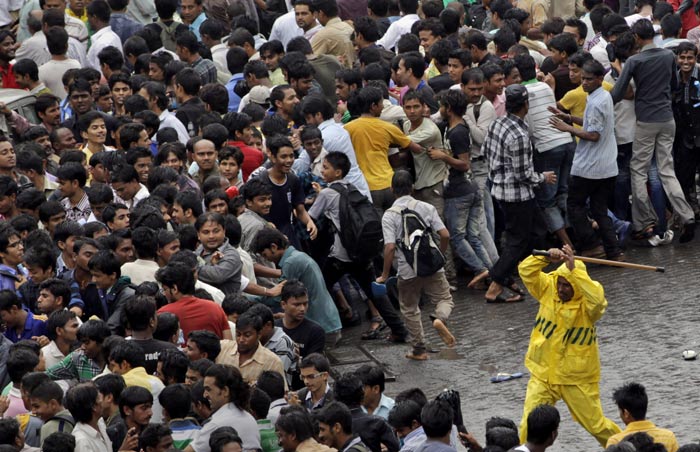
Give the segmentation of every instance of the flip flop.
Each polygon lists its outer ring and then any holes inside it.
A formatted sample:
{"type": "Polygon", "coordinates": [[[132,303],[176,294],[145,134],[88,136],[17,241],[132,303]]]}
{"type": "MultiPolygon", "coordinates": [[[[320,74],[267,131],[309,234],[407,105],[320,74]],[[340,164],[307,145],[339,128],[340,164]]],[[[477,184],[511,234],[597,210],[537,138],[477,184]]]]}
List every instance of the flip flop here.
{"type": "Polygon", "coordinates": [[[509,303],[513,303],[520,302],[524,301],[524,297],[519,294],[512,296],[514,297],[507,298],[501,293],[494,299],[485,298],[486,303],[490,304],[509,303]]]}
{"type": "Polygon", "coordinates": [[[524,376],[523,372],[519,372],[517,373],[510,374],[506,373],[499,373],[495,376],[490,378],[491,383],[498,383],[511,380],[520,378],[524,376]]]}
{"type": "Polygon", "coordinates": [[[523,296],[526,294],[524,289],[517,285],[517,283],[514,283],[508,287],[511,291],[519,295],[523,296]]]}

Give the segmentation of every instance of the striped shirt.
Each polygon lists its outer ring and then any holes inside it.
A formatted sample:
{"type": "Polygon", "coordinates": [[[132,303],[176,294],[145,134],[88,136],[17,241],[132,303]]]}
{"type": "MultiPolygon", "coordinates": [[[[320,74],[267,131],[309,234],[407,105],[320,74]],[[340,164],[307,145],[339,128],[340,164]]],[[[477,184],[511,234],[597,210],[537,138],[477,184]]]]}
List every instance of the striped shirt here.
{"type": "Polygon", "coordinates": [[[194,419],[188,418],[183,419],[174,419],[169,422],[169,427],[172,433],[173,447],[178,450],[184,450],[194,439],[197,433],[201,428],[194,419]]]}
{"type": "Polygon", "coordinates": [[[528,91],[529,103],[528,113],[525,119],[533,144],[539,153],[544,152],[573,141],[570,133],[560,131],[553,127],[549,122],[552,114],[547,107],[556,107],[556,102],[554,93],[547,83],[535,81],[523,83],[528,91]]]}
{"type": "Polygon", "coordinates": [[[202,86],[209,83],[217,83],[217,72],[215,64],[210,60],[205,59],[200,56],[200,57],[191,64],[191,66],[200,77],[201,79],[202,86]]]}

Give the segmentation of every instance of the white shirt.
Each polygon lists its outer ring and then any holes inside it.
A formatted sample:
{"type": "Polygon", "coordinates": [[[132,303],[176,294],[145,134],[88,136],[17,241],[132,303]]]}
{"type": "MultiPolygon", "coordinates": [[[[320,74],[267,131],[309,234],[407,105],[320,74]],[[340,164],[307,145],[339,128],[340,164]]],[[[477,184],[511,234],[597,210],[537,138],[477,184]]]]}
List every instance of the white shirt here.
{"type": "Polygon", "coordinates": [[[23,42],[16,51],[15,56],[15,61],[23,59],[32,59],[39,67],[46,63],[52,58],[47,48],[47,44],[46,37],[43,31],[39,31],[23,42]]]}
{"type": "Polygon", "coordinates": [[[60,350],[53,339],[52,341],[41,349],[43,358],[44,356],[45,364],[47,369],[61,362],[65,357],[65,356],[60,350]]]}
{"type": "Polygon", "coordinates": [[[211,47],[210,50],[212,54],[212,59],[214,63],[217,70],[217,79],[219,83],[225,85],[231,77],[231,75],[228,69],[226,58],[228,50],[227,44],[220,43],[211,47]]]}
{"type": "Polygon", "coordinates": [[[24,0],[10,0],[1,2],[0,7],[0,27],[8,25],[13,22],[14,18],[10,15],[10,11],[17,11],[23,6],[24,0]]]}
{"type": "Polygon", "coordinates": [[[64,88],[62,80],[63,75],[70,69],[79,69],[82,67],[80,63],[73,59],[68,59],[64,60],[51,60],[39,67],[39,80],[45,84],[51,91],[55,95],[61,99],[66,98],[67,94],[64,88]]]}
{"type": "Polygon", "coordinates": [[[419,16],[416,14],[409,14],[402,17],[390,25],[383,37],[375,43],[389,50],[391,50],[396,44],[401,36],[407,33],[410,33],[412,26],[415,22],[419,20],[419,16]]]}
{"type": "Polygon", "coordinates": [[[95,69],[100,70],[100,66],[98,56],[101,50],[109,46],[113,46],[122,52],[122,44],[118,35],[112,31],[110,26],[101,29],[92,35],[90,48],[87,54],[88,65],[95,69]]]}
{"type": "Polygon", "coordinates": [[[280,40],[285,48],[290,40],[298,36],[303,36],[304,34],[303,30],[297,25],[295,17],[295,12],[293,9],[277,18],[273,24],[269,40],[280,40]]]}
{"type": "Polygon", "coordinates": [[[195,283],[195,289],[202,289],[208,292],[212,297],[217,304],[221,305],[226,295],[219,289],[215,287],[201,281],[197,280],[195,283]]]}
{"type": "Polygon", "coordinates": [[[121,267],[121,275],[129,277],[132,284],[137,285],[147,281],[155,281],[155,274],[159,268],[158,264],[156,262],[148,260],[137,259],[133,262],[124,263],[121,267]]]}
{"type": "Polygon", "coordinates": [[[75,450],[82,452],[112,452],[112,444],[106,431],[106,426],[103,419],[99,419],[98,424],[98,431],[86,423],[77,423],[72,432],[72,436],[74,436],[76,445],[75,450]]]}
{"type": "Polygon", "coordinates": [[[178,135],[178,139],[181,143],[186,145],[189,139],[189,135],[186,128],[178,118],[168,110],[164,110],[159,116],[160,121],[159,130],[168,127],[175,129],[178,135]]]}

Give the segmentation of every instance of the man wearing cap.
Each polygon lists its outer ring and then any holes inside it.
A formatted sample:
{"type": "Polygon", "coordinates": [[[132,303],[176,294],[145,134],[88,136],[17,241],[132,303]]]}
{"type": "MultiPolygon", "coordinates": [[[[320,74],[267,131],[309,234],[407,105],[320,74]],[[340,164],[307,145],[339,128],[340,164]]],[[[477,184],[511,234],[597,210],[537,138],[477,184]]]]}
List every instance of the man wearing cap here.
{"type": "Polygon", "coordinates": [[[487,291],[485,298],[487,303],[517,302],[523,300],[522,294],[517,294],[507,297],[503,293],[505,287],[511,287],[513,283],[511,276],[522,258],[532,249],[536,239],[543,239],[547,230],[544,218],[535,201],[534,187],[543,183],[552,184],[556,183],[556,174],[550,170],[539,174],[534,171],[532,149],[527,125],[524,120],[528,112],[528,91],[523,85],[509,85],[506,90],[506,116],[496,119],[489,127],[483,145],[484,154],[489,164],[489,178],[492,182],[491,193],[498,202],[505,215],[506,241],[499,259],[490,271],[492,282],[487,291]]]}
{"type": "Polygon", "coordinates": [[[568,407],[574,420],[587,430],[604,448],[609,438],[621,431],[618,425],[603,414],[599,393],[600,365],[596,323],[603,316],[608,304],[601,284],[590,278],[583,262],[574,259],[574,253],[570,246],[566,245],[561,249],[549,249],[548,257],[528,256],[518,267],[519,273],[526,288],[539,302],[539,308],[524,363],[531,374],[527,388],[520,430],[521,441],[526,439],[528,414],[536,407],[543,404],[552,405],[562,399],[568,407]],[[549,273],[541,271],[551,263],[561,264],[556,270],[549,273]]]}

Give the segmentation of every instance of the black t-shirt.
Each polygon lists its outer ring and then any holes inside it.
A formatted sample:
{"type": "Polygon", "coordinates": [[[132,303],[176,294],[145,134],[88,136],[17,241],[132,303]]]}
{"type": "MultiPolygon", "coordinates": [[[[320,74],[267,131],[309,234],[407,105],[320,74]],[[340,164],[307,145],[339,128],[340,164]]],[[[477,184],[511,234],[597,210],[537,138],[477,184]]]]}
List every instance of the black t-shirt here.
{"type": "Polygon", "coordinates": [[[161,352],[165,350],[178,350],[177,346],[169,342],[166,342],[154,339],[142,340],[136,340],[132,339],[132,341],[140,346],[144,352],[145,360],[146,362],[145,369],[148,374],[153,376],[156,371],[158,359],[161,352]]]}
{"type": "Polygon", "coordinates": [[[312,353],[323,353],[325,345],[325,333],[322,327],[317,323],[305,318],[300,325],[293,329],[285,328],[282,318],[276,321],[276,326],[282,327],[285,334],[289,336],[299,349],[299,354],[302,359],[312,353]]]}
{"type": "MultiPolygon", "coordinates": [[[[464,196],[477,191],[477,186],[470,180],[467,172],[462,172],[450,166],[448,176],[448,185],[444,192],[444,198],[452,198],[464,196]]],[[[470,134],[468,126],[464,123],[460,123],[454,127],[446,130],[444,140],[445,144],[448,144],[454,158],[459,158],[460,155],[470,152],[470,134]]]]}
{"type": "Polygon", "coordinates": [[[288,237],[291,243],[295,248],[299,248],[299,241],[292,225],[294,208],[298,205],[305,203],[305,197],[300,179],[292,173],[289,173],[284,183],[280,185],[277,184],[270,179],[268,171],[262,171],[259,176],[261,180],[269,183],[272,189],[272,206],[269,213],[265,219],[273,223],[278,230],[288,237]]]}
{"type": "Polygon", "coordinates": [[[428,80],[428,83],[435,93],[440,93],[440,92],[451,88],[454,83],[451,79],[447,73],[443,73],[428,80]]]}

